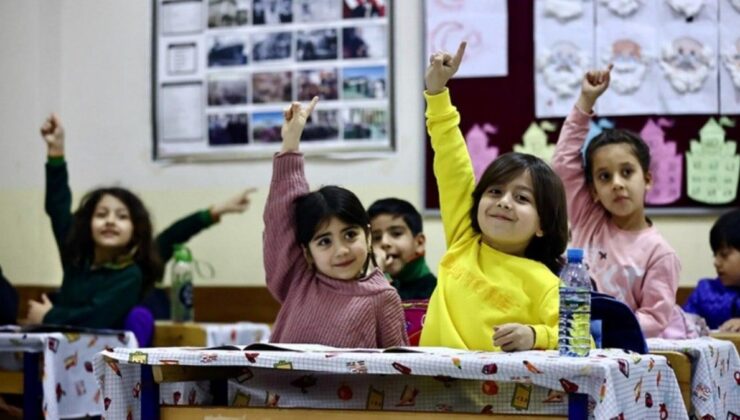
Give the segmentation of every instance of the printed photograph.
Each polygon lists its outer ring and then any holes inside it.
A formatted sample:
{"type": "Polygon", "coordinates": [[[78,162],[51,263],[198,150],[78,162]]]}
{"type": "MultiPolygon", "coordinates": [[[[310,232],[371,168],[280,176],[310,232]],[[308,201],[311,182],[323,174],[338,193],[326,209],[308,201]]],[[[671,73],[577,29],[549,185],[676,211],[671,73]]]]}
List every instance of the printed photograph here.
{"type": "Polygon", "coordinates": [[[388,46],[387,27],[376,25],[371,26],[349,27],[343,29],[342,39],[343,47],[343,58],[383,58],[388,56],[388,46]]]}
{"type": "Polygon", "coordinates": [[[306,101],[311,100],[314,96],[318,96],[322,100],[334,100],[338,99],[338,75],[336,69],[322,69],[320,70],[305,70],[296,72],[296,78],[297,100],[302,101],[306,101]]]}
{"type": "Polygon", "coordinates": [[[275,32],[271,33],[266,33],[254,34],[252,38],[252,45],[253,47],[252,54],[254,62],[259,62],[271,60],[283,60],[290,59],[292,55],[291,45],[293,36],[291,32],[275,32]]]}
{"type": "Polygon", "coordinates": [[[296,8],[296,14],[295,18],[296,22],[304,23],[330,21],[341,19],[342,15],[342,2],[335,0],[295,0],[296,8]]]}
{"type": "Polygon", "coordinates": [[[216,67],[237,66],[246,65],[248,62],[248,56],[247,41],[246,37],[238,36],[215,36],[209,38],[209,42],[207,63],[208,67],[216,67]]]}
{"type": "Polygon", "coordinates": [[[255,143],[277,143],[281,142],[281,128],[283,120],[283,116],[282,112],[261,112],[261,113],[252,113],[253,139],[255,143]]]}
{"type": "Polygon", "coordinates": [[[250,0],[209,0],[208,9],[208,28],[214,28],[240,26],[247,25],[250,13],[249,12],[250,0]]]}
{"type": "Polygon", "coordinates": [[[336,29],[321,29],[309,31],[297,31],[296,54],[297,61],[328,60],[336,60],[338,57],[338,41],[336,29]]]}
{"type": "Polygon", "coordinates": [[[248,115],[245,113],[231,114],[208,115],[208,141],[210,146],[223,146],[244,144],[248,144],[248,115]]]}
{"type": "Polygon", "coordinates": [[[388,118],[387,111],[383,109],[351,108],[342,110],[342,119],[344,126],[344,138],[348,140],[363,140],[384,139],[388,137],[388,118]]]}
{"type": "Polygon", "coordinates": [[[252,23],[255,25],[270,25],[290,23],[293,22],[293,12],[292,8],[293,4],[292,0],[253,0],[253,6],[252,23]]]}
{"type": "Polygon", "coordinates": [[[247,103],[248,99],[248,79],[246,74],[237,75],[211,75],[208,80],[208,106],[242,105],[247,103]]]}
{"type": "Polygon", "coordinates": [[[257,73],[253,74],[252,84],[253,98],[253,103],[263,103],[290,102],[292,99],[292,72],[288,71],[282,72],[273,72],[257,73]]]}
{"type": "Polygon", "coordinates": [[[343,17],[347,19],[384,17],[386,15],[385,4],[385,0],[344,0],[343,17]]]}
{"type": "Polygon", "coordinates": [[[370,67],[360,67],[344,68],[342,75],[343,84],[342,97],[345,99],[381,99],[387,97],[386,66],[374,66],[370,67]]]}
{"type": "Polygon", "coordinates": [[[339,112],[336,110],[315,110],[307,121],[305,128],[301,137],[301,141],[335,140],[338,138],[339,126],[338,116],[339,112]]]}

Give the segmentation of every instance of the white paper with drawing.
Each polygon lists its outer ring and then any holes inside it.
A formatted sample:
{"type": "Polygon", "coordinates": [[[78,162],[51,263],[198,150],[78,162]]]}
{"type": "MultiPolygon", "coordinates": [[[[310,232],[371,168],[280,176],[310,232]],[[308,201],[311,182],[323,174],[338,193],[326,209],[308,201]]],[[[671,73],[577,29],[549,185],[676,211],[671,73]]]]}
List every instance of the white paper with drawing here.
{"type": "Polygon", "coordinates": [[[597,110],[600,115],[639,115],[661,113],[662,109],[658,98],[657,81],[661,75],[660,70],[655,63],[658,51],[656,43],[656,28],[653,22],[647,19],[648,14],[643,14],[646,18],[625,19],[615,16],[605,15],[604,20],[599,21],[596,30],[596,42],[597,68],[604,68],[611,63],[613,66],[609,91],[598,101],[597,110]]]}
{"type": "Polygon", "coordinates": [[[426,20],[426,35],[427,57],[434,52],[443,50],[455,53],[460,41],[467,40],[467,48],[463,63],[455,78],[474,77],[503,77],[508,75],[508,15],[506,0],[460,0],[453,2],[442,0],[426,0],[425,6],[426,20]]]}
{"type": "Polygon", "coordinates": [[[673,22],[662,25],[658,42],[661,49],[659,60],[662,75],[659,79],[659,92],[661,100],[665,107],[665,113],[672,114],[713,114],[718,112],[718,94],[717,61],[716,49],[718,44],[718,31],[716,25],[708,22],[687,24],[683,22],[673,22]]]}
{"type": "Polygon", "coordinates": [[[578,93],[583,75],[593,64],[593,36],[594,32],[593,19],[593,4],[589,2],[590,7],[584,7],[583,12],[579,17],[564,21],[547,12],[545,0],[538,0],[535,4],[535,96],[535,111],[537,118],[565,116],[571,109],[578,93]]]}
{"type": "Polygon", "coordinates": [[[720,113],[726,115],[740,113],[740,0],[733,0],[734,4],[729,0],[721,2],[720,10],[720,30],[719,39],[720,51],[720,63],[718,64],[720,76],[720,113]]]}

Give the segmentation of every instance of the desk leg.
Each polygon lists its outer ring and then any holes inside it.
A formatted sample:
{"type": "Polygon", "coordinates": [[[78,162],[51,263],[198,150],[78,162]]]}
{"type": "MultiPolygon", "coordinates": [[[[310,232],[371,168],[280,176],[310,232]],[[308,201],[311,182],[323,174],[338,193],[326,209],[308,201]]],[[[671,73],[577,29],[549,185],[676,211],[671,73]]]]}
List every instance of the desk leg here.
{"type": "Polygon", "coordinates": [[[23,411],[25,419],[38,419],[43,418],[42,413],[42,401],[43,391],[41,382],[40,367],[41,353],[37,353],[25,352],[23,360],[23,411]]]}
{"type": "Polygon", "coordinates": [[[141,379],[142,383],[141,402],[141,419],[148,419],[157,420],[160,418],[159,405],[159,385],[154,381],[152,369],[151,365],[141,365],[141,379]]]}
{"type": "Polygon", "coordinates": [[[588,394],[576,393],[568,394],[568,420],[588,420],[588,394]]]}

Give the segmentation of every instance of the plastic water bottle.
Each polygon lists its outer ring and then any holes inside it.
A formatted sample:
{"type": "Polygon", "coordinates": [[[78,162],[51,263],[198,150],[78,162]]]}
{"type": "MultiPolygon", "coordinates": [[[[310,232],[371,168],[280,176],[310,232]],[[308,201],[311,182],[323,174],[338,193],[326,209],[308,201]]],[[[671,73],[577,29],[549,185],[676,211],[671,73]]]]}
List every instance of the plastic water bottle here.
{"type": "Polygon", "coordinates": [[[583,263],[583,249],[573,248],[567,250],[567,263],[560,273],[560,287],[559,291],[560,303],[559,328],[559,352],[561,356],[583,357],[588,356],[591,345],[590,335],[591,291],[591,283],[589,275],[583,263]]]}
{"type": "Polygon", "coordinates": [[[188,248],[180,244],[174,246],[174,262],[172,270],[172,279],[170,292],[171,310],[171,320],[175,322],[193,321],[193,268],[192,255],[188,248]]]}

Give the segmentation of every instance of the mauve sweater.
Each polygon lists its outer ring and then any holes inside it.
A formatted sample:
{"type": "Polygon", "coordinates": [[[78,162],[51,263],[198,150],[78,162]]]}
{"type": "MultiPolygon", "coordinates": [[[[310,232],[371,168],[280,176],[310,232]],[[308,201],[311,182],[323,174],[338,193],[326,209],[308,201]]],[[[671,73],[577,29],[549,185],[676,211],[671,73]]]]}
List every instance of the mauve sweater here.
{"type": "Polygon", "coordinates": [[[278,154],[274,158],[272,179],[264,213],[263,253],[267,287],[275,299],[282,305],[274,325],[270,341],[278,343],[306,343],[342,347],[382,348],[408,345],[404,316],[399,295],[385,278],[380,270],[375,269],[366,277],[351,281],[338,280],[318,273],[306,260],[296,237],[295,218],[295,200],[310,191],[304,173],[303,155],[296,152],[278,154]]]}

